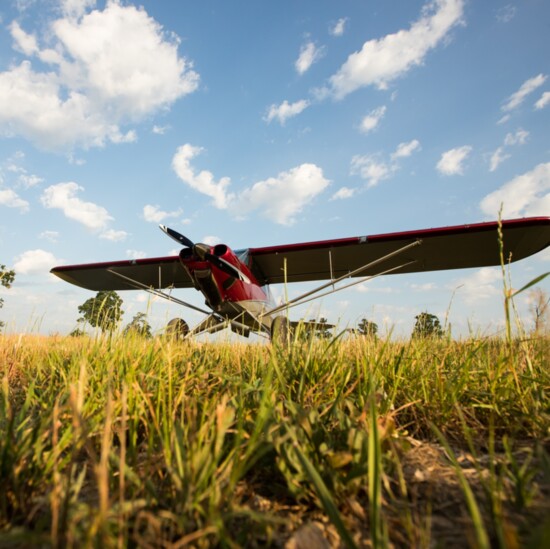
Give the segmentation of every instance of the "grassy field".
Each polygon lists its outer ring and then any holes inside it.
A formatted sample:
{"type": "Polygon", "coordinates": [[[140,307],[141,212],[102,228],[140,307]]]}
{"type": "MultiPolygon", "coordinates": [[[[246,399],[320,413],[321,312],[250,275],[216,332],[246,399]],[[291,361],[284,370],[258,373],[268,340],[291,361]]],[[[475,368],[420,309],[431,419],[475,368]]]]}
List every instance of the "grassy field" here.
{"type": "Polygon", "coordinates": [[[264,345],[178,343],[160,339],[16,336],[0,336],[0,547],[138,547],[285,546],[290,548],[335,547],[550,547],[550,339],[541,337],[514,341],[476,337],[461,341],[430,339],[394,342],[359,337],[347,340],[312,340],[283,350],[264,345]]]}

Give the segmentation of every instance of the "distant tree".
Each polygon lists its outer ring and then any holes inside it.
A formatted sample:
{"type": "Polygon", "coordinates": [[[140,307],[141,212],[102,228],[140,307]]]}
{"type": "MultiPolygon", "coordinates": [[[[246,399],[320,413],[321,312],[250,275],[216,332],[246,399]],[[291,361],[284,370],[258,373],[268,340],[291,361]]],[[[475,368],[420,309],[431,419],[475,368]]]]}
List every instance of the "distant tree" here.
{"type": "Polygon", "coordinates": [[[78,312],[82,315],[78,322],[88,323],[93,327],[98,327],[104,332],[111,332],[116,328],[119,323],[123,313],[122,306],[123,301],[115,291],[99,291],[95,298],[90,298],[78,307],[78,312]]]}
{"type": "Polygon", "coordinates": [[[534,332],[537,336],[546,333],[550,328],[550,298],[545,290],[539,287],[535,287],[529,292],[529,296],[531,304],[530,308],[533,315],[534,323],[534,332]]]}
{"type": "Polygon", "coordinates": [[[415,317],[416,321],[412,334],[412,338],[437,337],[441,337],[443,334],[443,330],[437,316],[427,312],[423,312],[415,317]]]}
{"type": "Polygon", "coordinates": [[[86,335],[86,332],[82,329],[80,327],[76,327],[73,331],[71,331],[69,335],[72,337],[78,337],[86,335]]]}
{"type": "Polygon", "coordinates": [[[327,318],[321,317],[318,321],[312,320],[311,322],[315,323],[314,332],[316,336],[321,339],[330,339],[332,336],[332,331],[331,333],[332,326],[329,325],[327,318]]]}
{"type": "MultiPolygon", "coordinates": [[[[5,265],[0,265],[0,285],[8,289],[10,288],[15,278],[15,271],[7,269],[5,265]]],[[[4,307],[3,306],[4,300],[0,297],[0,308],[4,307]]],[[[2,321],[0,321],[0,329],[4,327],[5,323],[2,321]]]]}
{"type": "Polygon", "coordinates": [[[378,331],[378,326],[375,322],[369,321],[364,317],[357,326],[355,333],[359,335],[376,338],[378,331]]]}
{"type": "Polygon", "coordinates": [[[147,338],[152,338],[152,331],[151,327],[146,318],[146,313],[140,312],[135,315],[130,323],[126,326],[124,330],[124,334],[127,335],[133,334],[147,338]]]}
{"type": "Polygon", "coordinates": [[[332,331],[331,333],[332,326],[329,324],[327,319],[322,317],[318,320],[314,319],[307,320],[301,319],[299,325],[298,331],[295,337],[300,340],[306,341],[314,337],[321,339],[328,339],[332,337],[332,331]]]}

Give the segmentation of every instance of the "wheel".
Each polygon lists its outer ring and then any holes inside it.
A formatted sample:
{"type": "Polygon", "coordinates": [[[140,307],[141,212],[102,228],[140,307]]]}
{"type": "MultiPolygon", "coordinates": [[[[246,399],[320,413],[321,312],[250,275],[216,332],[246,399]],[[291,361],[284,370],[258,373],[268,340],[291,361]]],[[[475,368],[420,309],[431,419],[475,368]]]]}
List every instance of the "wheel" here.
{"type": "Polygon", "coordinates": [[[288,346],[290,342],[290,325],[288,319],[284,316],[278,316],[273,319],[271,326],[271,340],[272,344],[279,346],[284,347],[288,346]]]}
{"type": "Polygon", "coordinates": [[[183,319],[179,318],[174,318],[168,322],[165,332],[167,337],[177,340],[183,340],[188,334],[190,330],[188,325],[183,319]]]}

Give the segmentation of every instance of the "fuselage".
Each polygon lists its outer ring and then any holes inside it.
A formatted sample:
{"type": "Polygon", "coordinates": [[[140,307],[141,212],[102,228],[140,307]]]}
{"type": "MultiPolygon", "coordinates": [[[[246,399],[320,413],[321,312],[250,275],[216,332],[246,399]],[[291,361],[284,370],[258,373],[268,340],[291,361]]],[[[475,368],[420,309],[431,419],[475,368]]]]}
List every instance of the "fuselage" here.
{"type": "MultiPolygon", "coordinates": [[[[246,263],[242,261],[229,247],[223,244],[210,247],[209,252],[234,266],[247,276],[250,282],[243,281],[219,269],[213,262],[202,259],[189,248],[185,248],[180,251],[179,258],[182,265],[186,270],[193,282],[195,288],[203,294],[207,305],[218,315],[231,320],[236,320],[252,328],[257,327],[259,318],[266,310],[274,305],[269,288],[261,285],[246,263]]],[[[266,317],[261,317],[261,324],[269,326],[271,319],[266,317]]],[[[247,255],[243,251],[243,256],[247,255]]]]}

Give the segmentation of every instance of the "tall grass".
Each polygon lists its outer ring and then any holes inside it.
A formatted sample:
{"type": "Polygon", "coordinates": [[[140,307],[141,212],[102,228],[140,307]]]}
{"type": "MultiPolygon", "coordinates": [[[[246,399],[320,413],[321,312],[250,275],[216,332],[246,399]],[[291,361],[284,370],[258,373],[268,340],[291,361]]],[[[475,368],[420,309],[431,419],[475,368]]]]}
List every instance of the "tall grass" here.
{"type": "Polygon", "coordinates": [[[0,545],[26,546],[183,547],[281,545],[307,523],[321,524],[324,537],[334,546],[433,546],[456,538],[460,546],[521,546],[546,534],[543,526],[549,515],[550,473],[549,339],[503,341],[498,339],[384,341],[370,338],[331,341],[313,340],[296,343],[287,349],[259,345],[182,343],[119,336],[114,338],[5,336],[0,339],[0,474],[0,545]]]}

